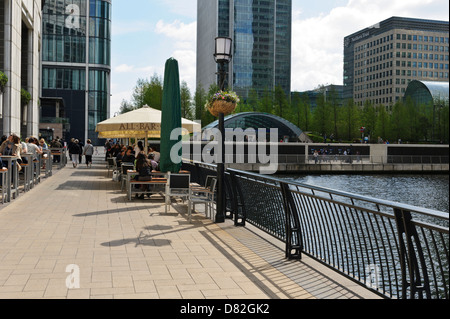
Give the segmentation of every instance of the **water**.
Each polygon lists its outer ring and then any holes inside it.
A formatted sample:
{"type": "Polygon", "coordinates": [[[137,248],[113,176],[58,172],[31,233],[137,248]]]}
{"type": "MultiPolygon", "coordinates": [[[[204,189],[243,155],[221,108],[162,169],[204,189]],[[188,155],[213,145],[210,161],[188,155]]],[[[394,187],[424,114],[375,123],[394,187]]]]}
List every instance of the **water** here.
{"type": "Polygon", "coordinates": [[[402,203],[449,213],[449,175],[304,175],[280,175],[279,178],[285,179],[311,185],[324,187],[370,197],[402,203]]]}

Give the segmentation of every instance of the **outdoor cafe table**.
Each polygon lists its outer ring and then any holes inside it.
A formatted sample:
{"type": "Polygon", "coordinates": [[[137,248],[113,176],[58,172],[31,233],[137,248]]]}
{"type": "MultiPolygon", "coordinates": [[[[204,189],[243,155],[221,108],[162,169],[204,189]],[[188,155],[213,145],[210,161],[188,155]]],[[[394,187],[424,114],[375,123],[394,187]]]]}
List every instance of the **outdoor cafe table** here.
{"type": "MultiPolygon", "coordinates": [[[[139,176],[139,173],[135,170],[128,170],[126,176],[126,184],[127,196],[129,200],[131,200],[132,194],[132,186],[130,182],[131,180],[137,176],[139,176]]],[[[167,173],[165,173],[157,171],[152,171],[151,174],[152,178],[154,177],[163,178],[167,178],[167,173]]]]}
{"type": "MultiPolygon", "coordinates": [[[[135,170],[128,170],[126,176],[126,184],[127,196],[130,201],[132,198],[132,185],[130,181],[137,176],[139,176],[139,172],[135,170]]],[[[167,178],[168,174],[163,172],[157,171],[152,171],[151,174],[152,178],[156,178],[160,180],[161,180],[165,179],[167,183],[167,178]]],[[[178,173],[183,174],[188,174],[191,172],[187,171],[181,171],[178,173]]],[[[161,182],[157,184],[161,185],[161,182]]]]}
{"type": "Polygon", "coordinates": [[[18,169],[17,168],[18,163],[17,162],[18,157],[16,156],[10,156],[2,155],[0,157],[3,161],[7,163],[7,167],[8,171],[7,176],[7,183],[11,183],[11,187],[8,187],[7,197],[6,201],[9,202],[11,201],[12,197],[17,198],[19,195],[18,169]]]}

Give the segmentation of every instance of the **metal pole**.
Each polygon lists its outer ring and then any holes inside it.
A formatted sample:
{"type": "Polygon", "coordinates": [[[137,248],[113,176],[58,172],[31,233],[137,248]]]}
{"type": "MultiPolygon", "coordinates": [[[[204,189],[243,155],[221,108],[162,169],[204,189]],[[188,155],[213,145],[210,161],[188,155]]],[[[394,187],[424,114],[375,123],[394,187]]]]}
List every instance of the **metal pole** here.
{"type": "MultiPolygon", "coordinates": [[[[217,182],[218,184],[216,212],[215,221],[217,223],[223,223],[225,220],[225,211],[226,207],[225,198],[224,168],[225,156],[224,152],[225,150],[225,136],[224,117],[224,113],[219,113],[218,119],[219,123],[220,140],[221,150],[220,156],[219,163],[217,163],[217,182]]],[[[225,78],[226,73],[224,69],[224,64],[222,61],[219,65],[219,89],[223,91],[224,90],[225,78]]]]}

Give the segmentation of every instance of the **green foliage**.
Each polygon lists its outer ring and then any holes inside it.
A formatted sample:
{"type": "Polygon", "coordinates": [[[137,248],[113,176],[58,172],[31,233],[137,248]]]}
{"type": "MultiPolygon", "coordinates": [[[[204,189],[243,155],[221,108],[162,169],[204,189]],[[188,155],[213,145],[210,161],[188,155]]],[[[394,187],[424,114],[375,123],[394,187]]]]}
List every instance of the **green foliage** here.
{"type": "Polygon", "coordinates": [[[194,120],[194,110],[192,109],[191,94],[187,84],[184,80],[181,84],[180,90],[181,106],[181,113],[182,117],[187,119],[194,120]]]}
{"type": "MultiPolygon", "coordinates": [[[[266,88],[263,92],[258,92],[254,89],[249,90],[247,99],[241,100],[234,113],[249,112],[262,112],[280,116],[293,123],[306,132],[310,132],[310,137],[317,142],[323,142],[324,135],[333,136],[333,142],[353,142],[362,138],[360,127],[366,127],[365,136],[369,136],[371,142],[377,142],[379,138],[385,141],[396,142],[400,140],[405,143],[438,142],[449,143],[449,107],[448,102],[438,102],[428,105],[416,105],[410,100],[387,106],[381,105],[375,106],[368,102],[361,107],[357,105],[351,100],[344,101],[340,106],[336,91],[332,90],[328,92],[326,100],[323,94],[317,98],[317,107],[312,107],[307,93],[294,93],[291,97],[286,95],[280,87],[271,90],[266,88]]],[[[181,84],[182,116],[189,119],[197,119],[202,121],[202,127],[216,120],[204,107],[209,97],[220,91],[217,84],[211,85],[207,92],[200,84],[192,97],[185,81],[181,84]]],[[[149,80],[138,79],[132,98],[132,102],[122,101],[121,108],[121,113],[140,107],[146,104],[154,108],[161,109],[163,84],[161,78],[156,74],[149,80]]]]}
{"type": "Polygon", "coordinates": [[[132,104],[125,100],[122,100],[119,112],[121,114],[123,114],[134,110],[134,106],[132,104]]]}
{"type": "Polygon", "coordinates": [[[4,92],[4,89],[8,81],[8,78],[6,74],[1,71],[0,72],[0,92],[4,92]]]}
{"type": "Polygon", "coordinates": [[[22,107],[23,105],[27,105],[31,99],[31,94],[26,90],[22,88],[21,91],[21,103],[22,107]]]}

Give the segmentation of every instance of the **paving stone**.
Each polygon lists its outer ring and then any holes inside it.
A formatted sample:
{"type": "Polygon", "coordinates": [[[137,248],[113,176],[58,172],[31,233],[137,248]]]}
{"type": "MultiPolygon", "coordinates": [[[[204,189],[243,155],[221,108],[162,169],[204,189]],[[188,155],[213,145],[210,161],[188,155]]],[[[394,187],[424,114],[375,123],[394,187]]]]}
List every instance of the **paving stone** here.
{"type": "Polygon", "coordinates": [[[305,258],[300,261],[289,261],[284,258],[283,245],[250,227],[234,227],[231,219],[222,224],[215,224],[201,213],[195,213],[191,224],[187,222],[186,205],[180,201],[174,200],[169,212],[165,215],[164,200],[155,195],[150,199],[128,201],[119,184],[107,176],[106,164],[101,155],[94,157],[94,166],[90,169],[81,166],[75,170],[70,164],[60,170],[55,168],[51,177],[45,178],[29,192],[21,192],[20,196],[11,202],[0,205],[0,298],[26,299],[30,298],[97,299],[266,299],[274,298],[293,299],[327,298],[332,299],[375,298],[373,294],[348,281],[338,279],[337,275],[311,259],[305,258]],[[68,283],[79,283],[79,287],[67,288],[68,283]]]}

